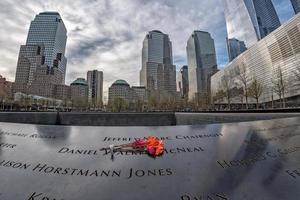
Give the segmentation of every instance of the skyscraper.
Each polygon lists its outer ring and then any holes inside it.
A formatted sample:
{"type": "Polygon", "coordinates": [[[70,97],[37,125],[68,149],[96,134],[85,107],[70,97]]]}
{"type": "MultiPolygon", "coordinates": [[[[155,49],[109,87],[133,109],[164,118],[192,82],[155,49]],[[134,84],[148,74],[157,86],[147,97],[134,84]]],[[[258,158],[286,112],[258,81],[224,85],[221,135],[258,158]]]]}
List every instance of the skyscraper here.
{"type": "Polygon", "coordinates": [[[227,39],[227,47],[229,59],[230,62],[242,53],[247,50],[247,49],[244,42],[242,41],[240,41],[234,38],[232,39],[225,38],[227,39]]]}
{"type": "Polygon", "coordinates": [[[180,70],[179,72],[178,79],[178,86],[180,94],[181,97],[183,98],[187,98],[188,96],[189,85],[188,74],[188,66],[184,65],[180,70]]]}
{"type": "Polygon", "coordinates": [[[142,68],[140,72],[140,85],[146,87],[150,91],[150,95],[164,95],[171,96],[176,93],[176,70],[173,64],[172,51],[172,44],[169,38],[169,36],[157,30],[149,32],[146,36],[143,42],[142,55],[142,68]]]}
{"type": "Polygon", "coordinates": [[[35,19],[31,22],[26,43],[26,45],[44,45],[44,64],[48,65],[51,68],[55,67],[59,69],[63,73],[63,77],[62,84],[63,84],[65,80],[66,66],[67,60],[65,57],[65,50],[67,38],[67,31],[59,13],[55,12],[42,12],[35,16],[35,19]]]}
{"type": "Polygon", "coordinates": [[[189,88],[189,99],[191,100],[197,98],[201,98],[208,95],[209,91],[210,83],[210,76],[217,71],[217,65],[215,48],[214,41],[211,36],[210,33],[201,31],[194,31],[188,40],[187,45],[188,72],[189,88]]]}
{"type": "Polygon", "coordinates": [[[14,92],[20,92],[27,93],[28,87],[33,83],[36,73],[37,69],[43,65],[44,65],[45,60],[44,59],[44,46],[42,45],[21,45],[20,49],[19,54],[17,65],[15,80],[14,92]]]}
{"type": "Polygon", "coordinates": [[[296,14],[300,12],[300,0],[291,0],[292,5],[294,10],[296,14]]]}
{"type": "Polygon", "coordinates": [[[99,105],[101,106],[103,102],[102,97],[103,99],[103,73],[102,71],[94,70],[92,71],[88,71],[87,74],[87,81],[89,89],[89,96],[91,101],[93,105],[99,105]]]}
{"type": "Polygon", "coordinates": [[[273,4],[271,0],[224,0],[225,16],[227,28],[228,35],[228,39],[232,39],[234,38],[242,42],[245,42],[246,47],[249,48],[259,40],[263,38],[270,33],[280,26],[280,22],[276,12],[273,4]]]}
{"type": "Polygon", "coordinates": [[[64,83],[66,66],[65,49],[67,36],[66,35],[66,29],[59,14],[55,12],[44,12],[37,15],[31,23],[27,39],[26,45],[21,45],[18,59],[15,82],[14,88],[14,92],[20,92],[48,97],[54,97],[55,93],[55,85],[63,85],[64,83]]]}
{"type": "Polygon", "coordinates": [[[147,62],[159,63],[164,64],[173,64],[172,51],[172,44],[170,40],[168,35],[163,33],[162,32],[157,30],[153,30],[148,33],[145,38],[143,42],[142,55],[142,65],[145,66],[147,62]]]}

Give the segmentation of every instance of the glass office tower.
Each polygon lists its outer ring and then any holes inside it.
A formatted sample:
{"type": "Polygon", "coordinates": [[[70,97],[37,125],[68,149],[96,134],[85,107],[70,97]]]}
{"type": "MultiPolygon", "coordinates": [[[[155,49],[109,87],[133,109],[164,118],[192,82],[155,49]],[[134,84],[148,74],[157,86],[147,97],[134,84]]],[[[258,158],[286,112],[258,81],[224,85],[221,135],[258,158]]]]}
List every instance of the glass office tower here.
{"type": "Polygon", "coordinates": [[[296,15],[298,13],[300,12],[300,0],[291,0],[292,5],[296,15]]]}
{"type": "Polygon", "coordinates": [[[155,30],[154,31],[150,31],[146,36],[143,42],[142,57],[142,65],[145,66],[146,62],[151,62],[163,64],[173,64],[172,53],[172,44],[170,40],[168,35],[161,32],[162,31],[155,30]]]}
{"type": "Polygon", "coordinates": [[[242,53],[247,50],[245,43],[242,41],[240,41],[234,38],[232,39],[228,39],[227,37],[227,44],[229,60],[230,62],[242,53]]]}
{"type": "Polygon", "coordinates": [[[180,94],[181,98],[188,98],[189,83],[188,78],[188,67],[189,66],[185,65],[180,69],[178,76],[178,91],[180,91],[180,94]]]}
{"type": "Polygon", "coordinates": [[[172,44],[168,35],[161,32],[162,31],[154,30],[148,33],[145,38],[143,42],[142,55],[142,68],[140,72],[140,85],[146,87],[150,92],[152,96],[174,96],[176,92],[176,68],[173,64],[172,49],[172,44]]]}
{"type": "Polygon", "coordinates": [[[271,0],[224,0],[225,17],[226,21],[228,35],[228,39],[232,39],[234,38],[240,41],[245,43],[246,47],[248,48],[255,44],[259,40],[263,38],[270,33],[280,26],[280,22],[276,12],[273,4],[271,0]]]}
{"type": "Polygon", "coordinates": [[[50,68],[55,67],[59,69],[64,75],[62,85],[64,82],[66,70],[66,66],[67,60],[65,56],[65,52],[67,37],[67,31],[59,13],[55,12],[42,12],[44,13],[39,13],[31,23],[26,43],[26,45],[38,45],[42,44],[45,49],[44,53],[45,59],[45,64],[49,66],[50,68]]]}
{"type": "Polygon", "coordinates": [[[188,40],[186,49],[187,51],[188,69],[189,91],[189,100],[192,100],[196,98],[201,98],[207,95],[210,89],[210,77],[217,69],[217,65],[215,48],[214,41],[210,34],[211,33],[200,31],[194,31],[188,40]]]}
{"type": "Polygon", "coordinates": [[[142,86],[146,86],[147,88],[151,88],[157,89],[157,65],[160,64],[171,64],[173,63],[172,54],[172,44],[169,38],[169,36],[157,30],[153,30],[148,33],[145,38],[143,42],[142,53],[142,68],[140,72],[140,85],[142,86]],[[149,80],[149,79],[153,79],[154,80],[149,80]]]}

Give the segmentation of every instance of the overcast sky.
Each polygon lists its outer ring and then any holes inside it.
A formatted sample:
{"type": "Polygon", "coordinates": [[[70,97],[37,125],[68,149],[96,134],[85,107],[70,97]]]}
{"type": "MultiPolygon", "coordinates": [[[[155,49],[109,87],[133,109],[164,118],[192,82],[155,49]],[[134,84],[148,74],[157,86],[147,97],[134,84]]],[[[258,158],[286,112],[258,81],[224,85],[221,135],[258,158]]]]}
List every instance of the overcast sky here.
{"type": "MultiPolygon", "coordinates": [[[[223,67],[228,61],[225,42],[226,34],[222,0],[0,0],[0,7],[1,26],[0,33],[0,75],[5,76],[9,81],[14,81],[17,61],[20,45],[25,44],[30,23],[39,12],[48,11],[59,11],[68,31],[68,37],[66,55],[68,61],[66,83],[69,84],[78,77],[86,77],[86,71],[94,69],[102,70],[104,74],[104,90],[107,94],[107,89],[115,79],[123,79],[132,85],[139,85],[139,71],[141,67],[141,54],[142,42],[147,32],[151,30],[157,29],[169,35],[173,45],[173,57],[178,69],[187,62],[185,49],[187,39],[194,30],[202,30],[210,32],[215,40],[219,68],[223,67]]],[[[292,8],[289,0],[273,0],[281,21],[284,22],[293,15],[292,8]]]]}

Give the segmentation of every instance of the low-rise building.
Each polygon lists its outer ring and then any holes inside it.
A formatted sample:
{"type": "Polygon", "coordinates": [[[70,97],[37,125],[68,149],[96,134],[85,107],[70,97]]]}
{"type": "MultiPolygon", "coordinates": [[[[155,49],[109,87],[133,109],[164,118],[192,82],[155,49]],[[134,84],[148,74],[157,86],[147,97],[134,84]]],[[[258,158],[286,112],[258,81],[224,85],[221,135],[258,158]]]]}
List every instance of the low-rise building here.
{"type": "Polygon", "coordinates": [[[14,101],[17,102],[28,101],[29,99],[31,104],[35,104],[41,106],[45,106],[40,104],[47,104],[48,107],[55,107],[57,108],[63,105],[63,101],[58,99],[49,98],[41,96],[35,95],[28,95],[20,92],[16,92],[13,97],[14,101]]]}
{"type": "Polygon", "coordinates": [[[131,102],[132,98],[131,89],[129,84],[124,80],[116,80],[111,86],[109,89],[109,98],[108,102],[109,104],[113,102],[115,98],[120,98],[124,99],[127,103],[131,102]]]}
{"type": "Polygon", "coordinates": [[[5,77],[2,77],[0,74],[0,98],[3,99],[10,99],[12,96],[12,92],[13,82],[7,81],[5,77]]]}
{"type": "Polygon", "coordinates": [[[83,78],[77,78],[76,80],[71,83],[70,87],[71,99],[74,100],[78,100],[82,102],[80,103],[84,103],[86,104],[88,100],[88,85],[85,79],[83,78]]]}
{"type": "Polygon", "coordinates": [[[147,87],[141,86],[133,86],[131,87],[132,93],[132,101],[135,102],[139,101],[142,102],[147,102],[148,100],[148,92],[146,88],[147,87]]]}
{"type": "Polygon", "coordinates": [[[130,85],[124,80],[118,80],[114,82],[109,89],[109,100],[108,102],[109,104],[113,102],[115,98],[120,98],[124,99],[127,103],[135,103],[140,102],[144,103],[148,101],[148,91],[145,86],[134,86],[130,87],[130,85]]]}
{"type": "Polygon", "coordinates": [[[57,99],[66,100],[71,99],[71,90],[70,86],[66,85],[55,85],[55,89],[54,92],[55,90],[54,97],[57,99]]]}

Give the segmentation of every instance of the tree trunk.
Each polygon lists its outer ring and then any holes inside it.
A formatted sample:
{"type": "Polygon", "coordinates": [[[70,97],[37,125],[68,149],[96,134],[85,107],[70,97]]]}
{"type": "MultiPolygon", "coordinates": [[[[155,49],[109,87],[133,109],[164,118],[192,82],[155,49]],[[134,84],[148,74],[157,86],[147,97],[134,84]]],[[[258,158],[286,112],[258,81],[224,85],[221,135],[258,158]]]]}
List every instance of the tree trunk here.
{"type": "Polygon", "coordinates": [[[282,108],[282,99],[280,94],[279,96],[280,104],[280,108],[282,108]]]}
{"type": "Polygon", "coordinates": [[[230,99],[229,97],[227,98],[228,104],[228,109],[231,110],[231,106],[230,99]]]}
{"type": "Polygon", "coordinates": [[[283,92],[283,108],[287,107],[286,106],[285,97],[284,90],[283,92]]]}
{"type": "Polygon", "coordinates": [[[245,97],[246,99],[246,109],[248,109],[248,97],[247,92],[245,97]]]}
{"type": "Polygon", "coordinates": [[[274,109],[274,105],[273,92],[272,93],[272,109],[274,109]]]}
{"type": "Polygon", "coordinates": [[[258,111],[258,98],[256,98],[256,108],[258,111]]]}
{"type": "Polygon", "coordinates": [[[243,100],[243,95],[241,98],[241,108],[242,110],[244,106],[243,103],[244,103],[243,100]]]}

